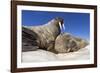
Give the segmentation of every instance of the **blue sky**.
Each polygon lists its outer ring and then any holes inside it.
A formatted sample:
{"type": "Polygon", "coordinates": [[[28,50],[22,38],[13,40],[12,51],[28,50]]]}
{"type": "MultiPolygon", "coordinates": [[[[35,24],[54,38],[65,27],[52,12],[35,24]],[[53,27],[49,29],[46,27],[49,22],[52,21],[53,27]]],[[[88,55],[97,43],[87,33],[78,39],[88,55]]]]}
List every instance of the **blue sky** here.
{"type": "Polygon", "coordinates": [[[64,22],[65,28],[64,32],[67,32],[79,37],[81,37],[85,39],[89,40],[90,34],[90,14],[88,13],[78,13],[72,12],[74,13],[70,12],[52,12],[48,11],[50,12],[46,11],[36,11],[26,10],[22,10],[22,25],[29,26],[43,25],[44,24],[56,17],[60,17],[64,19],[64,22]]]}

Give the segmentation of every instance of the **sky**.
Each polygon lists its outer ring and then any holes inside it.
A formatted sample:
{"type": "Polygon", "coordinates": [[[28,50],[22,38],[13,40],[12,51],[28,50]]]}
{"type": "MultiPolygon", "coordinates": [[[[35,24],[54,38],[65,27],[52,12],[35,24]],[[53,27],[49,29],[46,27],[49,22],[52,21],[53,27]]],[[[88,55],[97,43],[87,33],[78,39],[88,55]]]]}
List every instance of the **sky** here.
{"type": "Polygon", "coordinates": [[[90,14],[88,13],[82,13],[68,12],[58,12],[44,11],[40,11],[26,10],[22,10],[22,25],[29,26],[43,25],[44,24],[57,17],[60,17],[64,19],[65,30],[62,31],[69,33],[70,33],[75,36],[82,37],[84,39],[89,40],[90,34],[90,14]]]}

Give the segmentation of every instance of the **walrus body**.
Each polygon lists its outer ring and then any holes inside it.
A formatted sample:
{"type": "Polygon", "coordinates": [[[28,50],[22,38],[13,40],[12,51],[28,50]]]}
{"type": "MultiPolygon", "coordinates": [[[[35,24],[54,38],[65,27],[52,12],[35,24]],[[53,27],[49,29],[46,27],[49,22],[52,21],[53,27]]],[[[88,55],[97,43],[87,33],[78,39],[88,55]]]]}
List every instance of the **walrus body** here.
{"type": "Polygon", "coordinates": [[[61,30],[60,29],[60,25],[61,27],[63,23],[63,19],[59,18],[56,18],[43,25],[37,26],[26,26],[24,27],[32,31],[37,34],[38,37],[36,37],[37,40],[36,41],[38,44],[39,48],[48,50],[54,48],[54,45],[56,37],[60,34],[61,30]]]}
{"type": "Polygon", "coordinates": [[[57,53],[64,53],[73,52],[85,47],[87,44],[88,46],[88,42],[82,39],[77,37],[73,37],[73,36],[67,33],[63,33],[61,34],[56,38],[55,43],[55,48],[54,48],[57,53]]]}
{"type": "Polygon", "coordinates": [[[22,50],[23,52],[28,51],[37,50],[38,47],[39,49],[37,42],[36,43],[37,37],[38,37],[36,33],[26,28],[22,27],[22,50]]]}

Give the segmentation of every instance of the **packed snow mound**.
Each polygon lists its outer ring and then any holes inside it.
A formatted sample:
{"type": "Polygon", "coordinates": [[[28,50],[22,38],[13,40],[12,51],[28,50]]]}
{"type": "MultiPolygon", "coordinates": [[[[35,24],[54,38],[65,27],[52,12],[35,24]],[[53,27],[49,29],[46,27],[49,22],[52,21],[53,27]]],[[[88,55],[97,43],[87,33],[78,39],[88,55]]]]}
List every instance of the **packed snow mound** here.
{"type": "Polygon", "coordinates": [[[65,53],[55,54],[51,52],[43,50],[40,49],[36,51],[22,52],[22,62],[41,62],[54,61],[66,61],[64,60],[68,61],[72,60],[70,61],[75,60],[88,60],[90,57],[90,53],[89,46],[85,46],[87,47],[81,49],[76,52],[65,53]]]}

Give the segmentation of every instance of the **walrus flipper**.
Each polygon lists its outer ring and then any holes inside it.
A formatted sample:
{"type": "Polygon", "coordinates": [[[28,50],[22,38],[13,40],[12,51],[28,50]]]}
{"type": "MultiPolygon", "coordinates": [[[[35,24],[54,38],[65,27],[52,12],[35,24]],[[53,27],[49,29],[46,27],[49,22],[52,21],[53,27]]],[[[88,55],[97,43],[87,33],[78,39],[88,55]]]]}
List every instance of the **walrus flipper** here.
{"type": "Polygon", "coordinates": [[[28,51],[33,51],[38,49],[36,48],[40,48],[37,46],[37,40],[36,42],[37,38],[37,34],[31,30],[27,28],[23,27],[22,28],[22,50],[23,52],[28,51]]]}

